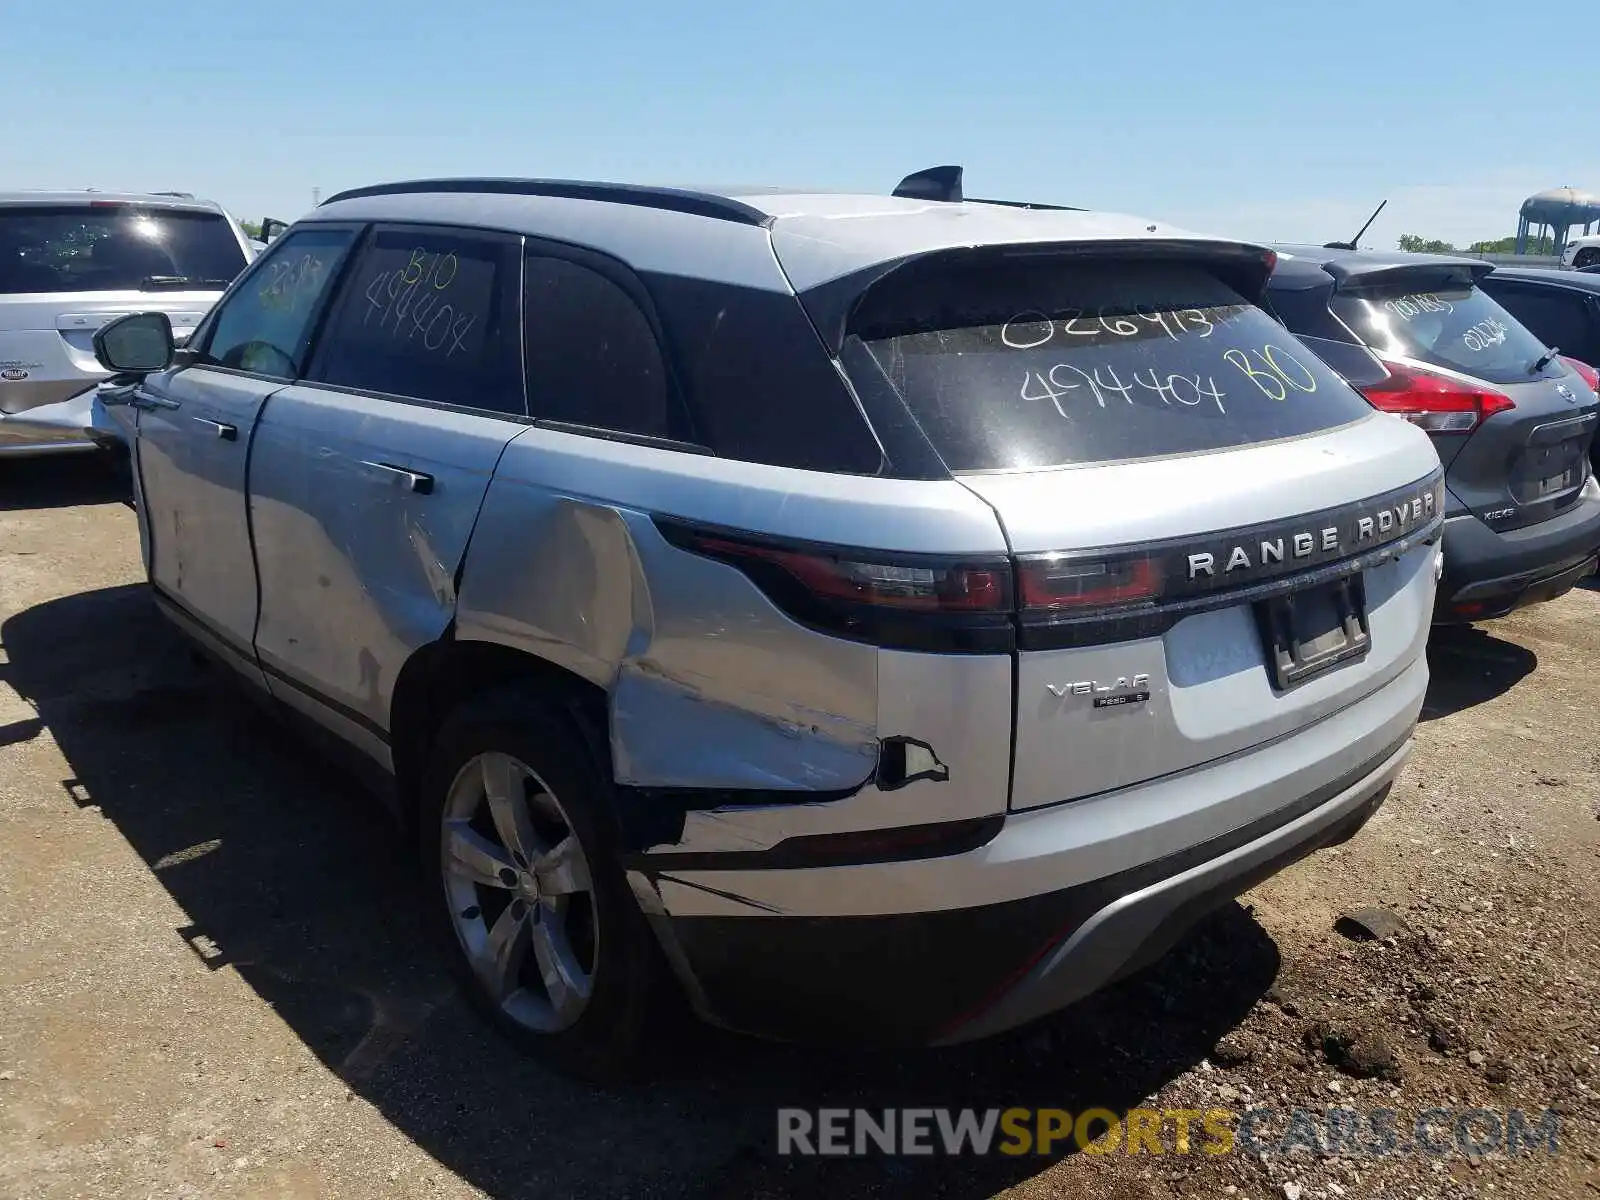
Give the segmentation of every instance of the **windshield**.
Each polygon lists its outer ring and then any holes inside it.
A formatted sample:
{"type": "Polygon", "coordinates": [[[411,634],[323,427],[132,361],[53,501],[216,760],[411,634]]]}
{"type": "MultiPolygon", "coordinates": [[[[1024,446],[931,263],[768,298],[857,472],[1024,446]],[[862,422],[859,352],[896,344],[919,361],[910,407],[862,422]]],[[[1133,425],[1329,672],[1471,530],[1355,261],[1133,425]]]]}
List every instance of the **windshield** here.
{"type": "MultiPolygon", "coordinates": [[[[1025,271],[942,280],[939,287],[904,291],[908,323],[923,326],[880,336],[871,328],[861,334],[877,366],[899,392],[950,469],[958,471],[1035,468],[1213,451],[1321,431],[1371,415],[1367,403],[1279,324],[1210,275],[1194,267],[1120,263],[1114,267],[1033,265],[1025,271]]],[[[885,320],[880,300],[873,320],[885,320]]]]}
{"type": "Polygon", "coordinates": [[[1531,368],[1549,348],[1498,303],[1472,284],[1435,291],[1386,290],[1335,294],[1331,308],[1357,336],[1381,354],[1407,358],[1453,370],[1490,382],[1511,383],[1560,374],[1559,369],[1547,363],[1539,373],[1531,368]]]}
{"type": "Polygon", "coordinates": [[[110,203],[0,208],[0,294],[177,289],[222,290],[245,265],[245,254],[228,221],[218,213],[110,203]]]}

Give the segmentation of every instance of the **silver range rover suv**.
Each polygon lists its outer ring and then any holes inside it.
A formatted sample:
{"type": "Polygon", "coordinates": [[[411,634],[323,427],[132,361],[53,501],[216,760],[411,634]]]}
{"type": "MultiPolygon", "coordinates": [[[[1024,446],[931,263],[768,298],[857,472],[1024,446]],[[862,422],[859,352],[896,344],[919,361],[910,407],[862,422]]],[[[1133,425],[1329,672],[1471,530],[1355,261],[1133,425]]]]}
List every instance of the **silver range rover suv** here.
{"type": "Polygon", "coordinates": [[[486,1011],[558,1063],[600,1073],[628,1061],[676,984],[703,1016],[729,1027],[792,1039],[926,1044],[978,1038],[1053,1011],[1154,959],[1204,910],[1364,823],[1403,764],[1423,699],[1442,507],[1438,458],[1422,431],[1373,409],[1258,307],[1273,254],[1124,217],[885,196],[685,191],[557,181],[437,180],[365,188],[335,196],[274,241],[178,351],[160,313],[126,317],[98,333],[107,404],[134,432],[143,550],[157,603],[252,686],[366,771],[412,825],[442,937],[486,1011]]]}

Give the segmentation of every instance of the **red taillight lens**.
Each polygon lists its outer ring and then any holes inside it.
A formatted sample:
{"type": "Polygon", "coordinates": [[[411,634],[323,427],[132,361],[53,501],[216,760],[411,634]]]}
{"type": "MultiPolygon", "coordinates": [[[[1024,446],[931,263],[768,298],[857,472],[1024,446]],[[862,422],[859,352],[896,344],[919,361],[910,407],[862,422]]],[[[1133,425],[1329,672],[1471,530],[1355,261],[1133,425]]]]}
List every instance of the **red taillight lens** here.
{"type": "Polygon", "coordinates": [[[735,567],[786,615],[811,628],[885,648],[962,653],[1003,653],[1014,649],[1016,640],[1012,563],[1006,556],[935,556],[781,541],[761,535],[694,526],[671,518],[656,517],[655,526],[671,546],[735,567]]]}
{"type": "Polygon", "coordinates": [[[704,536],[695,537],[695,549],[723,560],[754,560],[776,565],[817,597],[879,607],[925,612],[1008,612],[1010,608],[1009,570],[1000,566],[967,566],[956,564],[908,565],[904,563],[857,561],[827,553],[810,553],[704,536]]]}
{"type": "Polygon", "coordinates": [[[1057,556],[1021,558],[1018,563],[1018,590],[1023,610],[1046,611],[1076,610],[1107,607],[1153,600],[1161,593],[1162,579],[1159,564],[1151,559],[1143,558],[1115,561],[1074,559],[1057,556]]]}
{"type": "Polygon", "coordinates": [[[1507,395],[1463,382],[1416,366],[1387,361],[1383,362],[1390,375],[1380,382],[1361,386],[1359,390],[1376,408],[1403,418],[1431,433],[1463,433],[1471,431],[1494,414],[1514,408],[1514,401],[1507,395]]]}
{"type": "Polygon", "coordinates": [[[1592,392],[1600,393],[1600,372],[1593,366],[1583,361],[1563,355],[1559,358],[1582,379],[1592,392]]]}

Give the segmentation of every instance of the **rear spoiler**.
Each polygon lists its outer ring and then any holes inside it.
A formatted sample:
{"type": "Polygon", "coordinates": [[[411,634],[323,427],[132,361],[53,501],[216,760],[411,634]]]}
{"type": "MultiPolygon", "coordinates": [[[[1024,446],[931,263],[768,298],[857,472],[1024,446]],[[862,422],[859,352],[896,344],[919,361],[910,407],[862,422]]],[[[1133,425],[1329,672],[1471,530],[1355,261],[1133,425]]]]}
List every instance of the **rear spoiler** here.
{"type": "Polygon", "coordinates": [[[1322,268],[1334,281],[1335,291],[1365,289],[1400,288],[1420,288],[1426,285],[1456,284],[1471,285],[1493,271],[1494,264],[1481,260],[1458,258],[1432,257],[1411,261],[1399,257],[1388,260],[1380,259],[1367,262],[1335,260],[1321,264],[1322,268]]]}
{"type": "MultiPolygon", "coordinates": [[[[891,194],[896,197],[937,202],[961,203],[965,200],[963,189],[963,168],[958,165],[943,165],[924,169],[905,176],[891,194]]],[[[1079,207],[1032,202],[972,198],[967,202],[1037,210],[1066,211],[1085,211],[1079,207]]]]}
{"type": "Polygon", "coordinates": [[[884,261],[802,292],[800,298],[825,344],[836,354],[843,345],[853,318],[870,293],[909,269],[937,270],[940,265],[988,261],[998,264],[1022,259],[1050,257],[1084,263],[1109,260],[1197,264],[1211,271],[1252,303],[1260,303],[1277,257],[1274,252],[1257,245],[1225,241],[1174,238],[1168,239],[1111,239],[1075,242],[1003,243],[936,249],[884,261]]]}

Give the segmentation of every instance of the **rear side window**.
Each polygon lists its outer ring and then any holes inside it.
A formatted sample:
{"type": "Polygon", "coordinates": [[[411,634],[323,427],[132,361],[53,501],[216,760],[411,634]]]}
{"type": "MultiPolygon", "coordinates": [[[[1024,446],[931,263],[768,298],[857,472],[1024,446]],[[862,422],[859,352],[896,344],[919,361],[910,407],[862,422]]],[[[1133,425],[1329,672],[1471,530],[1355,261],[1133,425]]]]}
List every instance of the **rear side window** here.
{"type": "Polygon", "coordinates": [[[1600,352],[1600,298],[1592,299],[1584,294],[1563,288],[1500,283],[1494,290],[1493,297],[1532,333],[1548,345],[1587,361],[1600,352]]]}
{"type": "Polygon", "coordinates": [[[949,466],[954,471],[1039,468],[1212,451],[1312,433],[1370,416],[1370,407],[1278,322],[1199,268],[1156,264],[1087,265],[1035,262],[941,266],[936,279],[908,274],[868,296],[852,325],[949,466]]]}
{"type": "Polygon", "coordinates": [[[287,379],[297,378],[302,371],[312,326],[355,235],[351,230],[305,227],[282,238],[258,259],[250,275],[220,304],[205,340],[204,361],[220,366],[287,379]]]}
{"type": "Polygon", "coordinates": [[[661,351],[647,317],[621,286],[594,270],[563,258],[530,254],[524,267],[525,313],[524,349],[530,411],[537,418],[604,430],[660,438],[682,438],[685,430],[673,428],[671,399],[661,351]]]}
{"type": "Polygon", "coordinates": [[[147,291],[184,288],[222,290],[247,264],[243,250],[230,224],[221,214],[109,203],[0,207],[0,294],[112,290],[147,291]]]}
{"type": "Polygon", "coordinates": [[[1490,382],[1511,383],[1561,375],[1561,369],[1548,364],[1538,373],[1531,369],[1547,347],[1498,303],[1475,286],[1457,284],[1434,292],[1394,289],[1335,293],[1331,308],[1357,336],[1380,353],[1408,358],[1456,371],[1490,382]]]}
{"type": "Polygon", "coordinates": [[[520,355],[519,305],[520,247],[517,238],[462,231],[419,227],[381,229],[364,243],[335,303],[309,376],[314,381],[409,398],[518,415],[525,413],[520,355]]]}
{"type": "Polygon", "coordinates": [[[652,275],[645,278],[676,355],[700,438],[719,456],[764,464],[839,473],[874,474],[883,466],[883,451],[795,295],[677,276],[652,275]]]}

